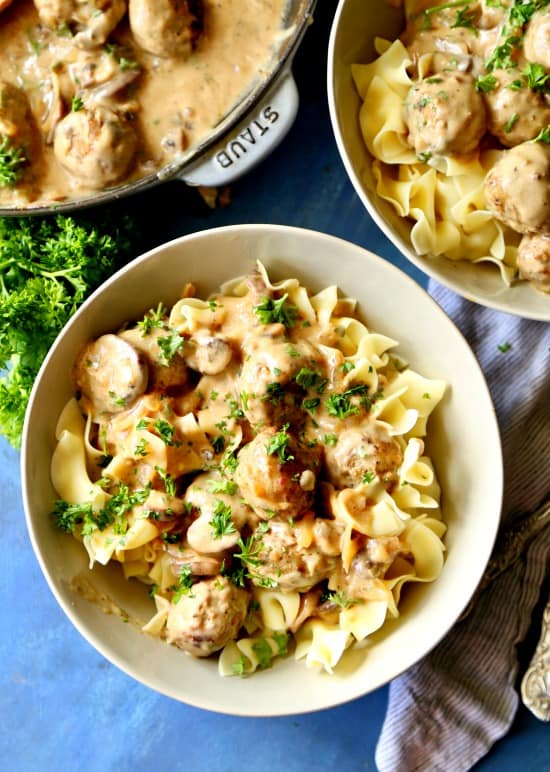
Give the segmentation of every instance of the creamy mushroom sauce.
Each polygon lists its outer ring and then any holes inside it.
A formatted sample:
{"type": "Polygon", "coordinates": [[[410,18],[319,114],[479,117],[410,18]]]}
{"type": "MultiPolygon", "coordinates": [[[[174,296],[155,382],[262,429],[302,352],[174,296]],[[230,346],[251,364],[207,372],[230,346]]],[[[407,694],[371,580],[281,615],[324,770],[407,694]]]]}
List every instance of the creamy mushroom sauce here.
{"type": "MultiPolygon", "coordinates": [[[[0,79],[23,90],[28,97],[36,125],[30,164],[17,184],[0,185],[0,207],[21,207],[46,205],[91,194],[98,189],[63,169],[54,155],[53,142],[58,122],[74,108],[91,98],[126,117],[137,130],[138,147],[129,169],[116,183],[137,179],[147,175],[175,159],[180,152],[202,140],[267,68],[280,35],[287,0],[204,0],[204,30],[191,57],[158,57],[140,48],[132,39],[126,14],[103,44],[89,48],[79,47],[66,24],[53,31],[40,22],[35,5],[29,0],[15,0],[14,4],[0,14],[0,79]],[[122,84],[119,90],[109,93],[118,83],[122,84]]],[[[5,124],[0,107],[0,140],[4,136],[5,124]]],[[[12,141],[17,144],[17,132],[12,141]]]]}
{"type": "MultiPolygon", "coordinates": [[[[143,629],[201,658],[224,649],[219,665],[226,675],[242,655],[227,645],[252,638],[252,648],[277,630],[285,639],[311,622],[322,639],[340,625],[338,646],[322,664],[330,670],[348,645],[383,625],[387,612],[396,616],[401,586],[405,581],[433,581],[442,569],[444,525],[439,512],[439,487],[423,443],[427,418],[445,393],[444,382],[421,377],[388,351],[396,341],[369,331],[356,317],[354,300],[337,297],[335,286],[311,297],[295,279],[273,285],[260,264],[259,271],[226,287],[206,301],[197,299],[190,284],[169,313],[159,305],[138,323],[88,342],[78,355],[73,372],[76,394],[64,409],[56,429],[58,443],[52,459],[52,482],[60,498],[54,513],[57,525],[83,541],[92,563],[121,562],[126,578],[134,577],[151,586],[158,611],[143,629]],[[273,616],[273,605],[284,608],[284,620],[273,616]],[[386,389],[389,408],[383,408],[386,389]]],[[[253,668],[254,654],[248,651],[245,668],[253,668]]]]}

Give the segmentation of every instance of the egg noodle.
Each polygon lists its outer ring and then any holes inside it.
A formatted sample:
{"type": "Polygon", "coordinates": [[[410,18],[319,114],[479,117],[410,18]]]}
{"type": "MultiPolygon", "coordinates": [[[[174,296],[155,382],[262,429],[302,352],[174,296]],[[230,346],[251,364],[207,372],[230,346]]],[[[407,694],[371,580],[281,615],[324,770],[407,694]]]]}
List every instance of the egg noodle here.
{"type": "MultiPolygon", "coordinates": [[[[497,265],[503,279],[508,285],[518,274],[517,258],[520,235],[498,219],[488,206],[484,190],[485,177],[505,152],[502,141],[510,147],[543,132],[549,115],[550,108],[534,76],[542,65],[526,63],[521,50],[521,24],[512,15],[519,16],[517,6],[526,13],[550,5],[542,2],[526,4],[506,1],[502,3],[464,2],[441,3],[416,0],[404,3],[407,26],[401,38],[392,42],[375,38],[376,59],[370,64],[352,64],[352,76],[362,104],[360,110],[360,130],[372,159],[372,175],[375,193],[391,205],[398,215],[411,221],[410,237],[413,249],[418,255],[433,255],[477,263],[488,262],[497,265]],[[479,120],[483,125],[475,150],[465,152],[468,128],[476,119],[475,110],[471,110],[456,138],[457,148],[417,152],[405,112],[415,84],[433,84],[434,93],[450,72],[471,80],[473,94],[479,103],[479,120]],[[488,132],[484,132],[486,111],[488,132]]],[[[440,126],[441,134],[448,130],[453,113],[466,108],[451,101],[453,96],[443,84],[437,94],[424,96],[407,107],[420,132],[440,126]],[[448,116],[442,115],[446,99],[448,116]]]]}
{"type": "Polygon", "coordinates": [[[358,317],[355,300],[340,297],[334,285],[312,295],[295,278],[273,283],[260,262],[254,274],[227,284],[207,300],[196,299],[192,285],[169,311],[160,306],[138,323],[86,344],[75,366],[76,396],[68,402],[58,421],[50,476],[59,497],[53,514],[57,525],[82,541],[91,565],[118,561],[126,578],[147,584],[157,609],[143,630],[200,657],[218,652],[221,675],[248,674],[271,665],[273,658],[292,652],[309,667],[332,671],[346,650],[356,642],[364,642],[389,619],[398,616],[402,587],[408,582],[433,582],[443,569],[445,528],[440,512],[440,487],[424,445],[428,418],[445,393],[445,382],[420,376],[392,351],[398,342],[368,328],[358,317]]]}

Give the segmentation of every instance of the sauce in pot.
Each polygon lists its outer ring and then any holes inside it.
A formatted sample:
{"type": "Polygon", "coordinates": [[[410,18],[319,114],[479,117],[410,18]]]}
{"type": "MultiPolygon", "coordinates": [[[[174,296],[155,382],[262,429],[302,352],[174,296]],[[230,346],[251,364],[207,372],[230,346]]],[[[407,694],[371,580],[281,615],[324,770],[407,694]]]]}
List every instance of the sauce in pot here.
{"type": "MultiPolygon", "coordinates": [[[[283,19],[288,0],[205,0],[204,4],[191,0],[175,0],[157,4],[130,0],[130,5],[151,6],[156,19],[165,5],[173,13],[180,13],[182,7],[202,6],[199,37],[186,55],[179,51],[172,54],[168,37],[164,56],[153,53],[138,45],[130,25],[125,1],[121,0],[124,16],[103,40],[84,38],[104,11],[118,3],[93,0],[83,6],[96,7],[90,16],[89,28],[72,20],[52,28],[43,21],[56,3],[18,0],[0,15],[1,91],[13,96],[11,87],[16,87],[28,100],[27,114],[20,103],[16,117],[4,103],[0,103],[0,166],[7,152],[8,164],[5,175],[0,168],[0,207],[42,206],[85,196],[120,183],[141,178],[175,160],[185,150],[201,141],[267,71],[283,31],[283,19]]],[[[170,23],[161,28],[161,35],[170,33],[170,23]]],[[[73,3],[79,14],[83,4],[73,3]]]]}

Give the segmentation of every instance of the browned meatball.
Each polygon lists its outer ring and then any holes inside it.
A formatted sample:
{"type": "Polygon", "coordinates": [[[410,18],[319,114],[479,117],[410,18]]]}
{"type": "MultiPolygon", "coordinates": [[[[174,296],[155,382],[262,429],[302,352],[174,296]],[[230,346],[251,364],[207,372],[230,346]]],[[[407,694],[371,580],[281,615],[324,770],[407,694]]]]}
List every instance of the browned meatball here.
{"type": "Polygon", "coordinates": [[[519,271],[522,278],[526,279],[537,289],[546,293],[550,293],[550,236],[538,235],[527,235],[522,238],[519,246],[517,259],[519,271]]]}
{"type": "Polygon", "coordinates": [[[80,0],[34,0],[41,22],[49,28],[56,30],[65,25],[69,27],[74,34],[74,41],[77,45],[88,48],[103,45],[111,33],[125,14],[127,5],[126,0],[88,0],[84,2],[80,0]]]}
{"type": "Polygon", "coordinates": [[[101,189],[118,181],[128,173],[134,158],[138,143],[136,133],[133,125],[108,108],[98,105],[69,113],[57,126],[54,139],[54,153],[59,163],[69,172],[91,188],[101,189]]]}
{"type": "Polygon", "coordinates": [[[418,155],[427,153],[438,154],[465,154],[476,149],[486,129],[486,120],[485,107],[481,95],[476,91],[473,77],[467,73],[457,72],[441,73],[413,84],[409,92],[405,105],[405,120],[409,129],[408,141],[418,155]]]}
{"type": "Polygon", "coordinates": [[[238,455],[238,465],[234,477],[247,504],[263,519],[272,517],[274,513],[281,517],[296,517],[311,508],[319,463],[319,452],[316,447],[308,448],[302,446],[284,429],[279,432],[273,428],[263,430],[250,442],[241,449],[238,455]]]}
{"type": "Polygon", "coordinates": [[[250,597],[247,590],[237,587],[224,576],[220,575],[214,578],[200,581],[192,585],[190,592],[171,605],[166,624],[166,633],[168,641],[196,657],[206,657],[219,650],[235,638],[246,617],[250,597]]]}
{"type": "Polygon", "coordinates": [[[524,40],[524,53],[526,58],[531,62],[540,64],[549,71],[550,69],[550,12],[546,12],[532,17],[526,29],[524,40]]]}
{"type": "Polygon", "coordinates": [[[531,141],[523,143],[505,151],[487,175],[485,181],[485,197],[489,208],[497,218],[519,233],[533,233],[550,234],[550,146],[544,143],[531,141]]]}
{"type": "Polygon", "coordinates": [[[488,129],[504,146],[511,147],[534,138],[539,132],[541,127],[550,123],[550,107],[545,101],[542,95],[525,85],[520,88],[510,88],[510,85],[517,81],[517,71],[498,70],[491,73],[498,81],[497,87],[483,94],[487,109],[488,129]]]}
{"type": "Polygon", "coordinates": [[[246,417],[253,426],[275,426],[283,424],[286,420],[293,421],[300,417],[304,391],[296,381],[298,373],[306,371],[317,374],[320,384],[322,380],[319,352],[307,340],[291,344],[280,335],[274,336],[266,335],[254,336],[245,347],[245,356],[239,379],[239,392],[246,395],[243,404],[243,409],[246,417]]]}
{"type": "Polygon", "coordinates": [[[305,591],[327,578],[334,570],[339,561],[337,556],[322,553],[315,544],[308,548],[300,547],[297,543],[295,529],[287,521],[271,520],[267,533],[262,533],[255,538],[260,546],[257,556],[258,563],[251,572],[253,583],[262,586],[269,585],[284,591],[305,591]]]}
{"type": "Polygon", "coordinates": [[[133,347],[116,335],[107,334],[86,345],[79,355],[75,364],[74,377],[76,388],[81,392],[87,407],[94,416],[100,413],[116,413],[129,407],[147,388],[148,370],[146,362],[133,347]]]}
{"type": "Polygon", "coordinates": [[[394,477],[403,460],[403,454],[399,444],[384,428],[367,421],[355,427],[345,429],[339,433],[336,445],[325,447],[325,466],[327,478],[338,488],[349,488],[354,487],[362,483],[366,477],[373,477],[377,475],[381,478],[394,477]]]}
{"type": "Polygon", "coordinates": [[[131,31],[135,40],[144,50],[161,57],[188,57],[194,49],[203,29],[203,0],[129,0],[129,18],[131,31]]]}

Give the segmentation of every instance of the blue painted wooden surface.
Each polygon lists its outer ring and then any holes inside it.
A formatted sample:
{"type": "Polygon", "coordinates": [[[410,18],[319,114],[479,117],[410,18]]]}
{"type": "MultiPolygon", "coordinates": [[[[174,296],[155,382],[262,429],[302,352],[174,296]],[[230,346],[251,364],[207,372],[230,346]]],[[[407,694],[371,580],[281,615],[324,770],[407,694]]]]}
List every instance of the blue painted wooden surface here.
{"type": "MultiPolygon", "coordinates": [[[[374,749],[385,711],[387,692],[386,688],[336,709],[300,716],[265,720],[227,717],[208,713],[170,700],[137,683],[110,665],[81,638],[56,604],[39,570],[26,531],[19,487],[18,453],[0,440],[1,537],[0,690],[0,771],[15,772],[30,770],[104,772],[108,770],[185,770],[189,772],[283,771],[374,770],[374,749]]],[[[120,211],[138,211],[149,222],[143,248],[192,231],[241,222],[283,223],[323,230],[370,248],[425,283],[425,278],[399,255],[368,217],[348,181],[332,137],[325,94],[326,49],[334,2],[321,0],[314,25],[310,29],[296,59],[295,72],[302,100],[297,122],[282,145],[262,165],[233,187],[233,203],[226,209],[209,210],[195,192],[173,182],[120,205],[120,211]]],[[[479,765],[480,770],[549,770],[548,726],[536,720],[522,707],[510,732],[479,765]]],[[[523,647],[524,658],[529,656],[531,644],[523,647]]]]}

